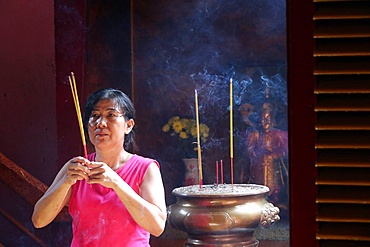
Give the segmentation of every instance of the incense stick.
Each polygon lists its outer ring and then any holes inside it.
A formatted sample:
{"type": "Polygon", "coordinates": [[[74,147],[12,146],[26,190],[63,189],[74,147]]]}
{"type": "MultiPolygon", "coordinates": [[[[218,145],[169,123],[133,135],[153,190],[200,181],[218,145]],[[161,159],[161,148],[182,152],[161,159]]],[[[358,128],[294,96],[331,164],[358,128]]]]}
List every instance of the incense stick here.
{"type": "Polygon", "coordinates": [[[221,180],[221,184],[224,184],[224,174],[223,165],[223,161],[221,158],[220,162],[220,166],[221,180]]]}
{"type": "Polygon", "coordinates": [[[232,78],[230,78],[230,164],[231,180],[232,188],[234,184],[234,176],[233,172],[234,168],[233,161],[233,89],[232,78]]]}
{"type": "Polygon", "coordinates": [[[84,150],[84,156],[86,159],[88,155],[87,154],[86,142],[85,137],[83,125],[81,112],[79,102],[76,84],[76,83],[73,71],[72,73],[71,71],[71,76],[68,77],[69,79],[71,90],[74,102],[76,112],[79,126],[82,142],[82,143],[84,150]]]}
{"type": "Polygon", "coordinates": [[[218,172],[219,166],[218,161],[216,161],[216,183],[217,187],[219,182],[218,181],[219,176],[218,172]]]}
{"type": "Polygon", "coordinates": [[[200,137],[200,132],[199,119],[198,102],[198,97],[197,90],[195,90],[195,99],[196,117],[197,137],[197,142],[198,160],[199,180],[199,184],[201,189],[202,187],[203,180],[202,173],[202,165],[201,154],[200,137]]]}

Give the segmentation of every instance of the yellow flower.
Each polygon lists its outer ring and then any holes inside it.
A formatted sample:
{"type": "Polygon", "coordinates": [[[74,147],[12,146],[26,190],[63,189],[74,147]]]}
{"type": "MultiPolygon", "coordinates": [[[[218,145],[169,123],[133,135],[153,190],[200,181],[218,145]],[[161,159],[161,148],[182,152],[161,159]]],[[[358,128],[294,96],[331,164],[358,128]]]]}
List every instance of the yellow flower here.
{"type": "Polygon", "coordinates": [[[205,140],[209,135],[209,130],[208,126],[204,124],[200,124],[200,134],[204,139],[205,140]]]}
{"type": "Polygon", "coordinates": [[[175,120],[172,126],[173,128],[176,133],[180,133],[181,129],[182,131],[183,125],[181,123],[181,121],[175,120]]]}
{"type": "Polygon", "coordinates": [[[195,125],[191,127],[190,131],[191,135],[195,138],[197,137],[197,130],[196,125],[195,125]]]}
{"type": "Polygon", "coordinates": [[[183,139],[189,138],[188,137],[187,135],[186,132],[182,131],[179,133],[179,137],[183,139]]]}
{"type": "Polygon", "coordinates": [[[177,121],[181,119],[177,116],[172,117],[170,120],[169,118],[168,124],[171,125],[172,125],[174,121],[177,121]]]}
{"type": "MultiPolygon", "coordinates": [[[[181,152],[184,158],[192,158],[197,156],[197,149],[196,145],[197,139],[197,128],[196,123],[194,119],[182,118],[178,116],[173,116],[175,117],[170,118],[166,124],[162,127],[162,131],[166,133],[170,133],[170,135],[175,137],[179,142],[178,150],[181,152]]],[[[209,135],[209,127],[205,124],[199,124],[199,132],[200,138],[202,142],[206,140],[209,135]]]]}
{"type": "Polygon", "coordinates": [[[170,126],[171,125],[167,124],[163,126],[162,129],[163,132],[168,132],[170,130],[170,126]]]}

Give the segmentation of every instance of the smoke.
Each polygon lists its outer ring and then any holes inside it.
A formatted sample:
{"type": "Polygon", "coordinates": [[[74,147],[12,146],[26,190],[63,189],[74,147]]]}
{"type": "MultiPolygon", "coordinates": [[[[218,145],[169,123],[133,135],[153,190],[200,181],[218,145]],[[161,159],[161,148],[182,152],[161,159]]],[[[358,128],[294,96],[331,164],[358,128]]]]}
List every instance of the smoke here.
{"type": "MultiPolygon", "coordinates": [[[[242,135],[246,127],[238,108],[245,104],[251,104],[256,110],[249,115],[250,124],[258,125],[259,118],[257,109],[261,107],[267,97],[280,109],[286,110],[287,103],[285,74],[286,60],[286,33],[285,0],[199,0],[183,1],[180,6],[177,1],[161,0],[154,3],[142,0],[134,2],[139,10],[135,16],[136,50],[136,65],[135,72],[146,87],[139,90],[147,92],[145,98],[136,99],[156,103],[151,105],[151,109],[154,119],[163,119],[163,125],[171,116],[178,115],[195,119],[194,98],[194,90],[198,90],[199,104],[199,114],[200,122],[208,125],[211,129],[210,136],[201,148],[208,149],[227,147],[229,142],[230,90],[230,79],[233,79],[233,105],[235,125],[234,135],[242,135]],[[159,100],[158,95],[168,96],[159,100]]],[[[278,118],[285,119],[278,122],[286,126],[286,113],[280,111],[278,118]]]]}

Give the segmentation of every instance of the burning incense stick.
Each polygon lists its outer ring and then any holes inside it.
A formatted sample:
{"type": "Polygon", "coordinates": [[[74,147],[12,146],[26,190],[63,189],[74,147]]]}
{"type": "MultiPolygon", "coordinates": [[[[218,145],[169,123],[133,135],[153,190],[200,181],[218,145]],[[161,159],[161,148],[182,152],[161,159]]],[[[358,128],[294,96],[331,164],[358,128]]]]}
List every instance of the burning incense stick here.
{"type": "Polygon", "coordinates": [[[216,163],[216,184],[218,187],[218,177],[219,179],[218,170],[219,168],[217,167],[219,167],[218,162],[217,160],[216,163]]]}
{"type": "Polygon", "coordinates": [[[223,161],[221,158],[220,162],[220,166],[221,180],[221,184],[224,184],[224,179],[223,174],[224,176],[223,165],[223,161]]]}
{"type": "Polygon", "coordinates": [[[72,73],[71,71],[71,76],[68,77],[69,79],[71,90],[74,102],[76,112],[79,126],[82,142],[84,150],[84,156],[86,159],[88,155],[87,154],[86,142],[85,137],[83,125],[81,112],[79,102],[76,84],[76,83],[73,71],[72,73]]]}
{"type": "Polygon", "coordinates": [[[197,90],[195,90],[195,99],[196,117],[197,135],[197,142],[198,160],[199,180],[199,184],[201,189],[202,187],[203,180],[202,173],[202,165],[201,154],[200,137],[199,119],[198,102],[198,97],[197,90]]]}
{"type": "Polygon", "coordinates": [[[234,183],[233,165],[233,91],[232,78],[230,78],[230,164],[231,180],[232,188],[234,183]]]}

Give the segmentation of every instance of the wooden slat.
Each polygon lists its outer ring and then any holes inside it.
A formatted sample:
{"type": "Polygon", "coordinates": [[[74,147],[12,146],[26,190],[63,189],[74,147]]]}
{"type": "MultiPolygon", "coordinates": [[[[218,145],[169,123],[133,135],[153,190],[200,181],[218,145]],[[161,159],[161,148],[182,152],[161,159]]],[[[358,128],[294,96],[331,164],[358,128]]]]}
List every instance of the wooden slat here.
{"type": "Polygon", "coordinates": [[[324,240],[320,241],[320,247],[369,247],[369,242],[365,241],[358,241],[354,240],[352,241],[348,240],[344,241],[332,240],[324,240]]]}
{"type": "Polygon", "coordinates": [[[370,111],[370,99],[369,95],[365,94],[326,94],[328,95],[318,94],[315,109],[316,112],[323,111],[370,111]]]}
{"type": "Polygon", "coordinates": [[[370,18],[370,7],[369,2],[366,2],[344,1],[342,2],[336,2],[334,9],[332,4],[322,4],[318,6],[313,17],[314,20],[324,20],[347,19],[351,19],[370,18]]]}
{"type": "Polygon", "coordinates": [[[363,162],[339,161],[335,161],[332,160],[328,161],[317,161],[315,165],[317,167],[336,167],[340,168],[342,167],[361,168],[370,168],[370,163],[368,162],[363,162]]]}
{"type": "Polygon", "coordinates": [[[347,121],[349,122],[338,122],[333,124],[325,123],[319,123],[315,125],[315,129],[318,130],[370,130],[370,126],[366,123],[356,122],[350,122],[350,120],[347,121]]]}
{"type": "Polygon", "coordinates": [[[369,224],[355,223],[345,223],[347,224],[339,223],[321,223],[319,227],[319,233],[316,234],[317,239],[322,239],[343,240],[347,240],[366,241],[370,241],[370,226],[369,224]]]}
{"type": "Polygon", "coordinates": [[[349,57],[324,57],[317,60],[316,65],[314,71],[314,75],[360,75],[358,74],[369,75],[370,73],[370,57],[366,56],[353,56],[349,57]]]}
{"type": "MultiPolygon", "coordinates": [[[[352,56],[370,56],[370,49],[369,42],[370,44],[370,39],[336,39],[336,43],[331,39],[316,39],[316,46],[314,52],[314,57],[329,57],[352,56]]],[[[370,14],[370,9],[369,12],[370,14]]]]}
{"type": "Polygon", "coordinates": [[[361,187],[355,186],[319,186],[318,191],[318,195],[316,201],[318,203],[337,203],[358,204],[370,204],[370,188],[366,186],[361,187]]]}
{"type": "Polygon", "coordinates": [[[360,204],[319,204],[318,211],[317,215],[316,220],[320,222],[349,222],[366,223],[370,223],[370,204],[364,204],[366,205],[360,204]]]}
{"type": "Polygon", "coordinates": [[[315,128],[317,130],[370,130],[370,116],[369,112],[360,112],[356,111],[352,112],[333,112],[321,111],[317,113],[317,118],[315,128]]]}
{"type": "Polygon", "coordinates": [[[362,1],[366,2],[370,0],[313,0],[314,3],[322,3],[335,2],[333,3],[342,2],[362,2],[362,1]]]}
{"type": "MultiPolygon", "coordinates": [[[[332,75],[328,76],[319,76],[316,81],[315,89],[314,94],[333,94],[340,93],[342,94],[347,93],[354,94],[352,93],[362,94],[366,94],[370,93],[370,75],[343,75],[335,76],[332,75]]],[[[370,45],[370,39],[369,42],[370,45]]]]}
{"type": "Polygon", "coordinates": [[[370,152],[365,149],[344,149],[346,150],[340,149],[318,149],[317,154],[316,167],[336,167],[340,168],[344,167],[359,168],[370,168],[370,152]]]}
{"type": "Polygon", "coordinates": [[[350,185],[359,186],[370,186],[370,169],[366,168],[349,168],[318,168],[318,175],[316,181],[316,185],[345,185],[352,186],[350,185]]]}
{"type": "Polygon", "coordinates": [[[344,149],[342,148],[355,149],[370,149],[370,132],[366,131],[319,131],[317,137],[317,141],[315,147],[323,149],[326,148],[337,148],[344,149]]]}
{"type": "Polygon", "coordinates": [[[316,21],[316,28],[314,34],[314,38],[370,38],[370,20],[366,19],[367,20],[360,20],[356,19],[354,20],[326,20],[316,21]]]}

